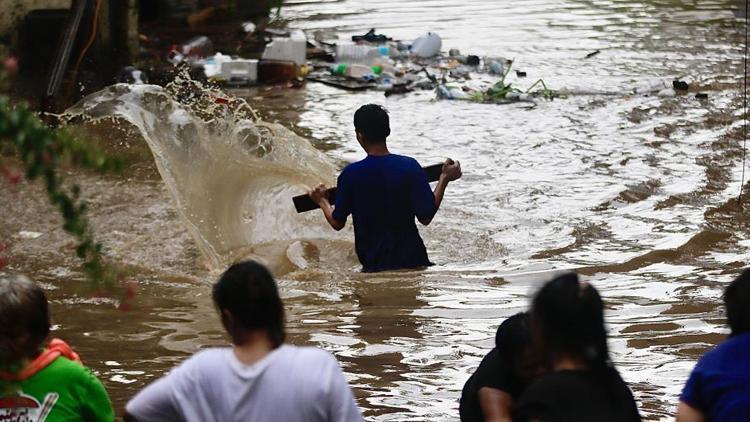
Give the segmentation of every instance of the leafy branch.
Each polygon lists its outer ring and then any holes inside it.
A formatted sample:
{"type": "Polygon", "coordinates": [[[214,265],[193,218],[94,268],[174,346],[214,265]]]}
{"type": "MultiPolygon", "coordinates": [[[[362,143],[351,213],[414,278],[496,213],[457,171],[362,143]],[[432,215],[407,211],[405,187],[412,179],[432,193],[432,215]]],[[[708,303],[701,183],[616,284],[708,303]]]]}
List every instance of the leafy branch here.
{"type": "MultiPolygon", "coordinates": [[[[78,185],[64,186],[60,171],[64,164],[104,173],[122,170],[122,161],[106,156],[100,149],[84,143],[62,130],[53,130],[40,121],[36,114],[24,106],[12,106],[7,98],[0,96],[0,152],[4,155],[13,155],[18,157],[23,164],[27,180],[43,179],[50,202],[59,209],[64,220],[63,229],[77,239],[76,255],[83,260],[83,270],[87,277],[96,284],[110,286],[114,284],[115,273],[109,270],[104,261],[102,251],[102,244],[96,241],[93,230],[86,216],[87,204],[80,197],[80,189],[78,185]]],[[[11,183],[16,183],[20,175],[15,175],[0,162],[0,170],[11,183]]]]}

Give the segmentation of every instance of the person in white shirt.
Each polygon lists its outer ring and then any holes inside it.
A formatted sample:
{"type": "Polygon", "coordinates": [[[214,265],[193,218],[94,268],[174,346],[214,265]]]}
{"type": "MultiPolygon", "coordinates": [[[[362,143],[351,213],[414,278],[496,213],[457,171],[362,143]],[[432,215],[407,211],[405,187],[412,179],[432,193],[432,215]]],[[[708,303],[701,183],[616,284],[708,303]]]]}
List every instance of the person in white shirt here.
{"type": "Polygon", "coordinates": [[[213,287],[213,299],[221,318],[223,325],[233,342],[233,347],[206,349],[196,354],[174,369],[167,375],[143,389],[126,405],[126,420],[143,422],[180,420],[189,421],[277,421],[311,422],[337,421],[346,422],[363,420],[352,393],[335,358],[327,352],[311,347],[298,347],[285,344],[284,310],[275,282],[266,268],[258,263],[250,261],[232,265],[213,287]]]}

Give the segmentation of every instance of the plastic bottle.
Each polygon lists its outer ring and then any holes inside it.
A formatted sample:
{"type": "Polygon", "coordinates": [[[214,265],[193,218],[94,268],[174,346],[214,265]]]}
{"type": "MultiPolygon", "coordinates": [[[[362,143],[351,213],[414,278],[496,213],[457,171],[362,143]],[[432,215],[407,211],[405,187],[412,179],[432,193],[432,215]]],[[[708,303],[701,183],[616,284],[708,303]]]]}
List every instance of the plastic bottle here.
{"type": "Polygon", "coordinates": [[[529,102],[534,102],[534,101],[531,95],[527,93],[519,92],[511,92],[507,94],[506,99],[514,101],[529,102]]]}
{"type": "Polygon", "coordinates": [[[330,70],[332,74],[337,75],[345,75],[346,73],[347,65],[342,63],[338,64],[334,64],[330,66],[330,70]]]}
{"type": "Polygon", "coordinates": [[[487,68],[489,73],[491,74],[498,75],[502,75],[504,72],[504,66],[502,62],[493,60],[488,63],[487,64],[487,68]]]}
{"type": "Polygon", "coordinates": [[[294,61],[272,60],[264,60],[259,61],[258,68],[258,81],[267,84],[277,84],[290,82],[298,77],[298,67],[294,61]]]}
{"type": "Polygon", "coordinates": [[[459,88],[454,88],[448,87],[444,85],[438,85],[437,92],[438,98],[446,99],[451,100],[455,100],[468,99],[470,96],[459,88]]]}
{"type": "Polygon", "coordinates": [[[336,46],[336,60],[341,63],[366,64],[372,64],[381,57],[380,48],[366,45],[350,44],[340,44],[336,46]]]}
{"type": "Polygon", "coordinates": [[[370,66],[359,64],[353,64],[346,67],[345,73],[348,77],[356,79],[361,79],[369,75],[374,75],[374,71],[370,66]]]}

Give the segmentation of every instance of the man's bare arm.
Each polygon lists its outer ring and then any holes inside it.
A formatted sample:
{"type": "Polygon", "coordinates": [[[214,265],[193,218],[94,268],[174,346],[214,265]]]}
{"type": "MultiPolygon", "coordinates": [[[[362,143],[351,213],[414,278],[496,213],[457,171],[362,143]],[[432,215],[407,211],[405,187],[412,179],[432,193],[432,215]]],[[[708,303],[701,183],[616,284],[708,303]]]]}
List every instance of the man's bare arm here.
{"type": "Polygon", "coordinates": [[[332,214],[333,213],[333,209],[325,194],[326,189],[325,185],[321,184],[308,193],[312,200],[319,205],[326,219],[333,229],[339,231],[345,227],[345,223],[335,219],[332,214]]]}
{"type": "Polygon", "coordinates": [[[699,410],[691,406],[684,402],[680,401],[676,417],[677,422],[705,422],[707,419],[703,413],[699,410]]]}
{"type": "Polygon", "coordinates": [[[512,396],[504,391],[498,389],[487,387],[481,387],[478,393],[481,410],[485,421],[490,422],[512,422],[512,396]]]}
{"type": "Polygon", "coordinates": [[[332,214],[333,212],[333,208],[328,200],[324,198],[319,204],[323,212],[326,219],[331,226],[333,228],[337,231],[341,230],[345,227],[345,223],[335,219],[332,214]]]}
{"type": "MultiPolygon", "coordinates": [[[[442,202],[448,183],[455,180],[459,179],[462,175],[461,167],[459,162],[448,159],[443,165],[443,169],[437,184],[433,192],[436,213],[442,202]]],[[[425,226],[430,224],[432,220],[432,217],[428,219],[418,219],[425,226]]]]}

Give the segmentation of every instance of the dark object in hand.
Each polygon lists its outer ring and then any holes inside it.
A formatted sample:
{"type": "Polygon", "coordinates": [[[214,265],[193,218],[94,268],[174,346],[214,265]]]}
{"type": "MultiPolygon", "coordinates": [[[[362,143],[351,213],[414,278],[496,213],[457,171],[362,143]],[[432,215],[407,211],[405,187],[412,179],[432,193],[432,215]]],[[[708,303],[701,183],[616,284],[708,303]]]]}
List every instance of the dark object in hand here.
{"type": "MultiPolygon", "coordinates": [[[[297,212],[300,213],[313,210],[319,208],[318,204],[312,201],[312,200],[308,194],[302,194],[304,195],[299,195],[292,198],[297,212]]],[[[423,169],[426,174],[428,182],[434,182],[439,180],[444,163],[423,167],[423,169]]],[[[333,187],[326,190],[326,197],[330,203],[335,202],[336,192],[336,187],[333,187]]]]}

